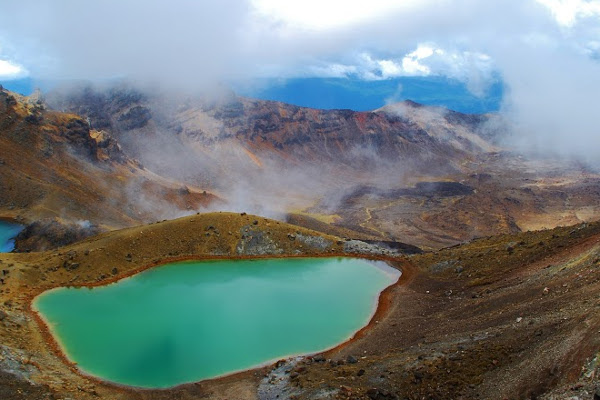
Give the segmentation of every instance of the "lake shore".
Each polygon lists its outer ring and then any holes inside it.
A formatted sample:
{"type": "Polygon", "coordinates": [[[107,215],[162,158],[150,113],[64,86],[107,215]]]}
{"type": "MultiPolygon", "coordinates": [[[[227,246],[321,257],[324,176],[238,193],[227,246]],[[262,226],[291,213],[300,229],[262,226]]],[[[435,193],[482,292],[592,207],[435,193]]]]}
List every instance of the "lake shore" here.
{"type": "Polygon", "coordinates": [[[374,311],[368,322],[354,333],[346,340],[332,347],[321,351],[299,354],[290,354],[262,363],[251,368],[235,371],[214,377],[192,382],[184,383],[165,388],[145,388],[121,384],[105,380],[101,378],[88,373],[80,368],[64,351],[64,347],[59,342],[57,335],[53,334],[51,325],[34,306],[35,300],[38,296],[50,290],[66,286],[58,284],[54,287],[32,295],[29,304],[29,310],[39,325],[45,341],[52,350],[72,372],[100,384],[112,386],[118,390],[151,391],[166,391],[191,385],[196,385],[200,382],[223,382],[271,367],[280,359],[302,356],[313,356],[317,354],[327,355],[343,348],[353,341],[363,337],[368,331],[372,327],[381,320],[389,309],[391,301],[391,293],[394,288],[409,281],[414,271],[409,267],[405,273],[402,267],[403,263],[396,257],[369,257],[362,255],[350,256],[344,253],[332,254],[313,254],[309,257],[304,255],[246,256],[221,257],[207,256],[196,257],[192,256],[177,257],[150,263],[141,267],[131,270],[126,274],[101,282],[85,283],[74,287],[86,287],[90,288],[109,285],[133,276],[147,270],[167,264],[184,261],[208,261],[241,260],[279,259],[290,258],[315,258],[319,259],[330,258],[355,258],[369,260],[385,261],[391,267],[401,272],[399,279],[387,287],[377,295],[377,299],[374,311]]]}

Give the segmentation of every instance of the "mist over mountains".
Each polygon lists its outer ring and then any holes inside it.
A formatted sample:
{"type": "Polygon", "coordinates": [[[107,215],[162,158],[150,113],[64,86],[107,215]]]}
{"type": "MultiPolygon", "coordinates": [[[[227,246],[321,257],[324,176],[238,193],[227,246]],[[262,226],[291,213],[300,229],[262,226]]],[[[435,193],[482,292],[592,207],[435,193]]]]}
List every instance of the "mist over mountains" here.
{"type": "Polygon", "coordinates": [[[52,93],[45,99],[52,108],[88,117],[92,129],[110,131],[129,155],[156,173],[222,193],[224,198],[243,198],[245,208],[253,203],[267,205],[260,211],[283,210],[308,196],[313,201],[334,188],[352,187],[362,180],[374,179],[382,184],[401,184],[409,174],[444,174],[459,171],[467,160],[492,149],[493,145],[477,134],[477,130],[483,130],[489,117],[465,115],[444,109],[428,108],[409,102],[387,107],[375,112],[357,112],[349,110],[315,110],[277,102],[247,99],[226,91],[219,98],[183,97],[165,92],[141,91],[132,86],[122,85],[98,90],[87,86],[52,93]]]}
{"type": "MultiPolygon", "coordinates": [[[[376,1],[361,12],[360,4],[346,4],[342,7],[327,3],[285,8],[266,0],[201,3],[179,0],[166,12],[159,6],[134,1],[125,7],[114,1],[101,5],[62,0],[53,6],[40,7],[29,1],[3,4],[5,15],[12,15],[0,29],[0,57],[21,74],[44,80],[85,79],[104,82],[122,78],[190,94],[230,81],[243,94],[309,106],[332,107],[320,90],[314,90],[309,104],[296,83],[299,78],[303,86],[311,86],[311,78],[322,79],[330,91],[354,78],[360,80],[359,88],[369,96],[366,88],[405,79],[445,79],[461,83],[471,95],[428,101],[410,91],[410,84],[395,88],[391,101],[407,99],[427,104],[440,105],[462,112],[478,112],[499,109],[522,150],[560,155],[593,163],[599,146],[594,109],[600,90],[597,85],[599,72],[597,34],[598,7],[591,1],[559,2],[547,0],[478,2],[469,0],[401,2],[376,1]],[[89,29],[88,20],[100,19],[110,28],[99,33],[89,29]],[[254,85],[261,80],[282,80],[288,84],[263,89],[254,85]],[[136,21],[138,28],[135,35],[128,34],[131,21],[136,21]],[[494,103],[477,102],[490,93],[494,103]],[[503,87],[500,101],[497,85],[500,81],[503,87]],[[286,87],[297,92],[293,100],[286,87]]],[[[360,110],[379,108],[359,101],[332,106],[360,110]]],[[[354,89],[346,87],[343,93],[352,93],[354,89]]]]}
{"type": "MultiPolygon", "coordinates": [[[[534,156],[510,146],[512,139],[500,114],[467,114],[408,101],[391,104],[374,111],[318,110],[277,102],[240,97],[228,90],[193,97],[152,87],[122,83],[107,85],[78,85],[59,88],[39,98],[19,98],[7,110],[7,128],[20,130],[30,124],[39,137],[31,150],[39,149],[47,176],[62,176],[65,172],[57,154],[76,158],[81,173],[70,201],[78,206],[68,210],[42,192],[18,203],[40,218],[59,215],[68,220],[90,219],[97,226],[119,226],[214,210],[251,212],[283,220],[291,218],[309,226],[326,221],[330,229],[345,229],[344,235],[371,240],[402,240],[409,243],[434,248],[480,236],[588,220],[595,215],[597,176],[589,167],[550,155],[534,156]],[[106,208],[104,217],[85,211],[87,202],[106,208]],[[90,192],[106,200],[86,200],[78,194],[90,192]],[[60,142],[59,147],[49,153],[47,140],[60,142]],[[44,138],[44,132],[56,132],[56,139],[44,138]]],[[[14,199],[24,192],[18,184],[21,175],[12,185],[14,199]]],[[[15,145],[8,135],[7,148],[15,145]]],[[[40,157],[34,150],[28,157],[40,157]]]]}

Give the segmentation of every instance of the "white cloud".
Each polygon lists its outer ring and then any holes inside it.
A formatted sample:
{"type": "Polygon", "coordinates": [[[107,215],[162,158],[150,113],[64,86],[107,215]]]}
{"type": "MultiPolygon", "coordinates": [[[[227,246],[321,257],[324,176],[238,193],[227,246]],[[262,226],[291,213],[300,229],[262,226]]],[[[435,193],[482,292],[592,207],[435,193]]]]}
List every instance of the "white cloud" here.
{"type": "Polygon", "coordinates": [[[169,1],[121,0],[86,1],[76,0],[49,1],[0,1],[0,15],[7,16],[0,26],[0,43],[11,43],[10,60],[15,60],[37,77],[95,78],[125,76],[197,90],[204,83],[269,75],[276,77],[307,76],[359,76],[365,79],[382,79],[404,75],[443,75],[465,81],[472,92],[483,94],[491,79],[498,73],[508,88],[505,107],[521,134],[546,145],[559,142],[564,151],[587,152],[592,156],[600,152],[597,112],[589,106],[600,104],[600,64],[591,57],[598,58],[600,35],[600,1],[570,0],[378,0],[362,1],[304,0],[225,0],[217,1],[173,0],[169,1]],[[576,116],[576,127],[572,130],[566,122],[570,115],[576,116]],[[583,149],[575,143],[589,143],[583,149]]]}
{"type": "Polygon", "coordinates": [[[0,58],[0,79],[5,79],[7,80],[20,78],[24,77],[28,75],[27,71],[21,66],[10,62],[11,61],[1,60],[0,58]]]}
{"type": "Polygon", "coordinates": [[[427,44],[420,44],[417,48],[417,49],[407,55],[407,57],[418,59],[418,60],[427,58],[431,56],[436,52],[440,52],[442,50],[434,50],[434,48],[427,44]]]}
{"type": "Polygon", "coordinates": [[[579,18],[594,17],[600,17],[600,1],[596,0],[535,0],[548,8],[558,23],[566,27],[570,27],[574,25],[579,18]]]}
{"type": "Polygon", "coordinates": [[[371,0],[367,3],[363,0],[312,0],[292,1],[270,0],[252,0],[251,3],[258,15],[280,21],[285,24],[303,29],[325,30],[338,28],[378,18],[387,13],[410,9],[426,0],[371,0]]]}
{"type": "Polygon", "coordinates": [[[332,63],[330,64],[310,66],[307,69],[307,75],[314,77],[341,78],[347,77],[351,75],[358,75],[358,67],[351,65],[347,65],[336,63],[332,63]]]}
{"type": "Polygon", "coordinates": [[[34,0],[19,0],[18,2],[0,1],[0,15],[6,16],[0,27],[0,43],[10,44],[12,59],[19,60],[35,77],[48,78],[101,79],[126,76],[156,82],[169,80],[168,84],[177,84],[183,87],[187,84],[213,82],[216,77],[235,73],[244,70],[230,67],[244,54],[239,43],[243,43],[249,7],[245,2],[237,0],[221,0],[217,2],[186,0],[173,0],[169,2],[133,0],[124,2],[120,0],[86,1],[74,0],[58,0],[51,2],[41,2],[34,0]]]}
{"type": "Polygon", "coordinates": [[[426,65],[422,65],[421,61],[430,57],[435,53],[434,49],[429,45],[424,44],[420,44],[417,49],[403,57],[402,62],[402,69],[398,71],[400,73],[397,75],[430,75],[432,72],[431,68],[426,65]]]}
{"type": "MultiPolygon", "coordinates": [[[[407,71],[407,67],[404,63],[401,65],[392,60],[380,60],[376,62],[378,67],[381,73],[381,77],[385,79],[385,78],[399,76],[409,74],[412,72],[407,71]]],[[[428,69],[425,73],[425,75],[429,73],[428,69]]]]}
{"type": "Polygon", "coordinates": [[[470,90],[478,96],[483,96],[488,86],[493,82],[495,72],[495,66],[492,58],[488,55],[477,52],[441,49],[434,42],[419,43],[415,49],[397,57],[391,58],[378,58],[373,54],[366,52],[361,53],[346,64],[334,63],[311,67],[308,72],[314,76],[327,77],[346,77],[357,76],[366,80],[381,80],[406,76],[427,76],[432,75],[449,77],[465,82],[470,90]]]}

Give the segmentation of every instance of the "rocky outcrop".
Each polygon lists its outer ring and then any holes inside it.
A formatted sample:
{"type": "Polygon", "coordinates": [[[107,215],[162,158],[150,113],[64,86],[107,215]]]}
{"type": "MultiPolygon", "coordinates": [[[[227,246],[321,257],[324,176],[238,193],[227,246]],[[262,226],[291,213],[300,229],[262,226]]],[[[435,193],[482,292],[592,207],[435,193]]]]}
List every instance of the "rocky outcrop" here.
{"type": "Polygon", "coordinates": [[[142,104],[148,99],[142,93],[127,86],[116,86],[106,90],[100,90],[87,85],[82,87],[69,88],[51,93],[47,96],[47,102],[55,109],[71,112],[88,118],[91,129],[115,132],[137,129],[145,126],[152,117],[152,111],[142,104]]]}
{"type": "Polygon", "coordinates": [[[383,240],[371,240],[363,239],[362,241],[368,244],[374,245],[384,249],[388,249],[400,254],[406,254],[410,255],[417,254],[422,254],[423,250],[416,246],[400,242],[395,241],[383,240]]]}
{"type": "Polygon", "coordinates": [[[322,236],[304,234],[298,231],[288,233],[283,244],[273,236],[271,231],[257,227],[257,223],[241,227],[240,232],[240,238],[236,246],[236,255],[274,255],[283,254],[289,251],[290,247],[294,247],[293,254],[297,255],[305,253],[324,253],[335,250],[335,246],[333,241],[322,236]]]}
{"type": "MultiPolygon", "coordinates": [[[[41,96],[37,93],[31,97],[25,97],[0,89],[0,129],[6,134],[11,134],[16,140],[32,149],[40,148],[44,157],[52,156],[56,147],[61,147],[63,143],[67,144],[70,152],[78,156],[82,156],[90,161],[115,161],[119,163],[124,163],[128,161],[115,137],[107,131],[96,131],[91,128],[91,121],[89,117],[84,118],[71,114],[65,114],[49,111],[41,96]]],[[[135,118],[132,114],[130,120],[135,118]]]]}
{"type": "Polygon", "coordinates": [[[97,142],[91,137],[89,124],[82,119],[74,118],[61,127],[61,130],[60,134],[68,140],[68,142],[85,155],[91,158],[95,158],[97,153],[97,142]]]}
{"type": "Polygon", "coordinates": [[[349,240],[344,243],[343,249],[345,253],[352,254],[356,254],[376,256],[383,256],[396,255],[399,253],[397,251],[389,248],[382,247],[377,245],[371,244],[358,240],[349,240]]]}
{"type": "Polygon", "coordinates": [[[147,125],[148,121],[151,119],[152,115],[151,111],[147,108],[142,106],[135,106],[126,110],[124,113],[119,116],[118,120],[122,129],[129,130],[141,128],[147,125]]]}
{"type": "Polygon", "coordinates": [[[315,250],[325,251],[329,249],[334,244],[329,240],[325,239],[324,237],[318,236],[309,236],[300,234],[296,234],[295,237],[302,245],[315,250]]]}
{"type": "Polygon", "coordinates": [[[276,240],[273,240],[268,233],[260,229],[254,229],[252,225],[248,225],[240,228],[240,239],[237,244],[236,249],[236,253],[239,255],[272,255],[281,254],[285,251],[279,245],[276,240]]]}
{"type": "Polygon", "coordinates": [[[106,131],[91,131],[90,135],[96,143],[96,158],[101,161],[113,161],[122,164],[126,163],[128,159],[117,140],[113,136],[112,134],[106,131]]]}
{"type": "Polygon", "coordinates": [[[100,229],[86,221],[82,221],[78,223],[64,223],[56,219],[43,219],[27,225],[15,238],[15,252],[20,252],[43,251],[53,249],[79,241],[99,233],[100,229]]]}

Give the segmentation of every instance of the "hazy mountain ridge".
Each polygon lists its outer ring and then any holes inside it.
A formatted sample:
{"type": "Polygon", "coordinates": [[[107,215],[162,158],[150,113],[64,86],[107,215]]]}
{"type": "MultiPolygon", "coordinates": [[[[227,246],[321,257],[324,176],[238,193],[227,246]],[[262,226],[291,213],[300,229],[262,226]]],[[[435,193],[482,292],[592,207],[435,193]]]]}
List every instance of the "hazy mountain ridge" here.
{"type": "Polygon", "coordinates": [[[402,161],[404,168],[422,169],[426,167],[453,170],[460,168],[460,162],[466,157],[472,157],[482,152],[493,151],[494,147],[478,134],[477,130],[485,124],[488,117],[462,114],[437,107],[425,107],[412,102],[406,102],[383,108],[375,112],[359,112],[348,110],[316,110],[277,102],[242,98],[229,94],[216,101],[201,99],[182,99],[145,94],[127,87],[99,91],[88,87],[67,95],[50,95],[47,100],[53,106],[88,117],[93,127],[112,131],[129,151],[145,164],[153,163],[138,148],[135,137],[143,134],[149,140],[176,141],[185,146],[212,146],[227,145],[231,154],[235,152],[234,148],[247,150],[259,157],[299,161],[332,162],[350,167],[368,167],[382,159],[388,162],[402,161]]]}
{"type": "Polygon", "coordinates": [[[314,110],[276,102],[239,98],[228,92],[218,98],[169,96],[124,86],[105,90],[84,88],[28,98],[4,94],[16,100],[4,109],[3,129],[6,148],[25,154],[13,164],[18,172],[37,165],[31,176],[49,175],[54,181],[40,189],[24,176],[2,178],[14,184],[2,196],[9,215],[21,215],[32,221],[40,218],[64,217],[70,222],[81,220],[112,227],[213,210],[247,211],[284,219],[291,213],[303,212],[305,218],[296,219],[313,226],[312,217],[345,230],[350,237],[372,240],[392,240],[435,249],[478,237],[594,220],[599,213],[600,180],[596,174],[557,160],[528,160],[499,148],[497,132],[487,127],[495,116],[464,114],[405,101],[369,113],[346,110],[314,110]],[[37,143],[19,147],[19,129],[36,138],[37,143]],[[49,194],[55,185],[60,196],[49,194]],[[445,190],[465,186],[470,190],[445,190]],[[30,157],[35,161],[22,163],[30,157]]]}
{"type": "Polygon", "coordinates": [[[409,101],[389,105],[371,112],[358,112],[350,110],[316,110],[277,102],[242,98],[228,91],[212,97],[171,95],[157,90],[142,90],[127,85],[103,89],[85,87],[48,95],[48,103],[66,111],[79,113],[89,118],[91,125],[104,127],[115,136],[126,153],[157,174],[211,189],[228,202],[221,209],[252,212],[282,218],[288,213],[303,210],[337,226],[351,229],[355,238],[395,240],[437,248],[482,236],[581,222],[595,218],[600,207],[595,195],[598,191],[598,175],[559,159],[530,159],[501,146],[507,133],[500,118],[493,114],[463,114],[439,107],[425,106],[409,101]],[[444,194],[444,184],[434,185],[435,190],[425,194],[415,188],[421,182],[452,182],[469,186],[473,192],[444,194]]]}

